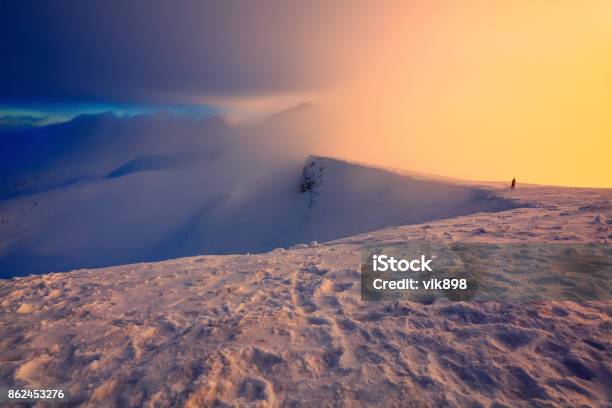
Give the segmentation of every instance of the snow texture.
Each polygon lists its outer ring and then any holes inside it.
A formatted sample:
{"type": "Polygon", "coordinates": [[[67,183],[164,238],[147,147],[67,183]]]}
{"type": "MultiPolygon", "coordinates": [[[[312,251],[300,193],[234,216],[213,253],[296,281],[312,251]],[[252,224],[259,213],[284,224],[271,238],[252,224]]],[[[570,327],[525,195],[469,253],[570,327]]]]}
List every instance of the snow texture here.
{"type": "Polygon", "coordinates": [[[95,270],[83,270],[0,280],[0,386],[52,386],[68,389],[74,404],[88,407],[141,406],[149,407],[276,406],[505,407],[609,407],[612,388],[610,302],[467,303],[443,301],[427,305],[405,302],[361,302],[359,290],[360,247],[375,242],[381,244],[425,240],[448,242],[593,242],[606,245],[612,238],[609,228],[612,215],[612,190],[520,186],[514,191],[495,189],[496,195],[531,205],[497,212],[478,212],[406,226],[390,227],[329,242],[305,244],[255,255],[198,256],[153,263],[139,263],[95,270]]]}

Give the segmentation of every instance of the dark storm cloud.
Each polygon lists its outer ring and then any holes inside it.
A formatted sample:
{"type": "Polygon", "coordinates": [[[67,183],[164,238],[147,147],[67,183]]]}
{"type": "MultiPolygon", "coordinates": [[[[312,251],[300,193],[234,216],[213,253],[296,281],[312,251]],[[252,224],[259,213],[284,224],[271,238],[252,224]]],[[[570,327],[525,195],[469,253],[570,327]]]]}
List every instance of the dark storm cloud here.
{"type": "Polygon", "coordinates": [[[225,96],[299,92],[312,90],[332,82],[342,73],[330,68],[340,64],[339,57],[359,44],[349,44],[350,31],[360,29],[350,23],[362,24],[359,18],[351,19],[356,3],[313,2],[275,1],[53,1],[7,0],[0,3],[0,103],[17,103],[35,100],[43,102],[68,101],[189,102],[203,95],[225,96]]]}

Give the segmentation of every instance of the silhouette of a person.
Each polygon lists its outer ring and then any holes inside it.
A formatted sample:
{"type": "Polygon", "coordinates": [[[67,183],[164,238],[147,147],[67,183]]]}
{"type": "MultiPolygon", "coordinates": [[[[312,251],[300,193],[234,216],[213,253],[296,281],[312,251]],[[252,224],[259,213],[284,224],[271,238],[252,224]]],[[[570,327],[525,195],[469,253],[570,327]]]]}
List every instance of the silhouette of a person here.
{"type": "Polygon", "coordinates": [[[516,180],[514,177],[511,182],[511,189],[514,189],[515,188],[516,180]]]}

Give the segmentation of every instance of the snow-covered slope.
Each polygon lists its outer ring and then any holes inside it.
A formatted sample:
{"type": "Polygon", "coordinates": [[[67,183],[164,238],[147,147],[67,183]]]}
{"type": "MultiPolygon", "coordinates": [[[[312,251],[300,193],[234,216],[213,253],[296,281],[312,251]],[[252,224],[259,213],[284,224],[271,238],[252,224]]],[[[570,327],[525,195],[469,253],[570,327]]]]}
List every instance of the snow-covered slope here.
{"type": "Polygon", "coordinates": [[[167,113],[120,118],[109,115],[85,116],[64,124],[0,135],[0,244],[0,277],[114,265],[147,260],[158,260],[190,255],[259,252],[315,240],[322,242],[393,225],[401,225],[484,211],[497,211],[521,205],[511,200],[495,197],[493,190],[397,173],[333,159],[313,156],[306,159],[312,142],[302,133],[307,127],[309,106],[301,106],[251,125],[231,126],[216,117],[200,120],[167,113]],[[290,129],[302,129],[294,135],[290,129]]]}
{"type": "Polygon", "coordinates": [[[147,161],[143,159],[128,162],[103,178],[77,182],[65,186],[0,202],[0,258],[1,276],[58,271],[82,267],[91,267],[200,254],[260,252],[310,241],[327,241],[392,225],[402,225],[484,211],[497,211],[520,205],[510,200],[496,197],[492,191],[409,177],[326,158],[312,158],[307,160],[304,170],[296,163],[276,164],[260,171],[228,169],[228,164],[222,160],[198,162],[180,169],[180,163],[167,159],[160,161],[165,165],[152,168],[141,164],[159,164],[160,160],[147,161]],[[312,172],[313,184],[305,190],[303,185],[312,172]]]}
{"type": "Polygon", "coordinates": [[[299,174],[296,168],[255,181],[253,187],[245,186],[242,192],[244,198],[236,200],[234,196],[220,195],[207,202],[194,217],[189,220],[156,252],[166,258],[188,254],[258,252],[299,243],[327,241],[392,225],[403,225],[479,212],[498,211],[520,206],[520,202],[494,196],[495,191],[433,180],[400,175],[392,172],[324,157],[309,156],[299,174]]]}
{"type": "Polygon", "coordinates": [[[151,258],[151,253],[205,204],[219,195],[238,197],[245,187],[268,174],[285,172],[288,166],[299,168],[310,140],[298,129],[291,132],[289,123],[302,121],[309,113],[308,107],[302,106],[290,111],[277,114],[274,119],[248,125],[229,125],[217,116],[200,119],[166,112],[130,117],[117,117],[111,114],[85,115],[63,124],[0,133],[0,276],[67,269],[85,266],[102,266],[151,258]],[[270,142],[271,148],[263,144],[264,139],[270,142]]]}
{"type": "Polygon", "coordinates": [[[0,200],[44,191],[69,184],[103,178],[112,171],[141,156],[162,155],[186,161],[195,157],[213,157],[219,155],[226,147],[230,131],[228,125],[220,118],[211,116],[198,121],[186,116],[161,112],[156,114],[127,117],[117,117],[110,113],[80,116],[67,123],[32,128],[0,134],[0,200]]]}
{"type": "MultiPolygon", "coordinates": [[[[220,406],[285,407],[379,406],[402,407],[604,407],[610,404],[612,377],[611,310],[609,302],[467,303],[437,302],[428,306],[409,302],[361,302],[359,293],[360,249],[363,245],[415,241],[504,243],[579,242],[607,244],[611,239],[612,191],[545,187],[503,192],[503,196],[534,204],[530,207],[491,213],[478,213],[413,225],[383,229],[329,243],[252,255],[202,256],[165,261],[2,280],[0,286],[0,387],[51,386],[68,390],[73,404],[91,407],[207,407],[220,406]]],[[[317,195],[323,200],[325,185],[317,195]]]]}

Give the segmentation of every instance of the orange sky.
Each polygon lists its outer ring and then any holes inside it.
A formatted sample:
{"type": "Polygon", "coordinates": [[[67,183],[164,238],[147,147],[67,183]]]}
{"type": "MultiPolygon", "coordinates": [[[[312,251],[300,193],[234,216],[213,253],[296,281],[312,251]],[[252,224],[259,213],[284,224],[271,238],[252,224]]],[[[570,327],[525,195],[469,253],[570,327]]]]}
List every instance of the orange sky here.
{"type": "Polygon", "coordinates": [[[329,148],[334,153],[352,159],[471,180],[509,180],[514,176],[521,182],[577,186],[612,187],[612,1],[526,1],[518,0],[509,2],[476,1],[402,2],[396,7],[390,7],[374,38],[368,38],[347,74],[347,80],[323,94],[322,100],[335,111],[334,146],[329,148]]]}
{"type": "Polygon", "coordinates": [[[365,162],[471,180],[507,180],[559,185],[612,187],[612,0],[326,0],[262,2],[153,2],[144,14],[140,5],[128,3],[125,7],[38,6],[31,9],[15,1],[15,13],[2,28],[20,41],[7,42],[9,59],[0,96],[0,116],[12,116],[16,107],[28,118],[32,103],[42,102],[41,110],[55,116],[112,108],[122,112],[138,112],[156,106],[194,107],[197,112],[221,111],[237,122],[256,119],[306,101],[332,114],[316,122],[322,130],[308,133],[322,143],[309,151],[365,162]]]}

